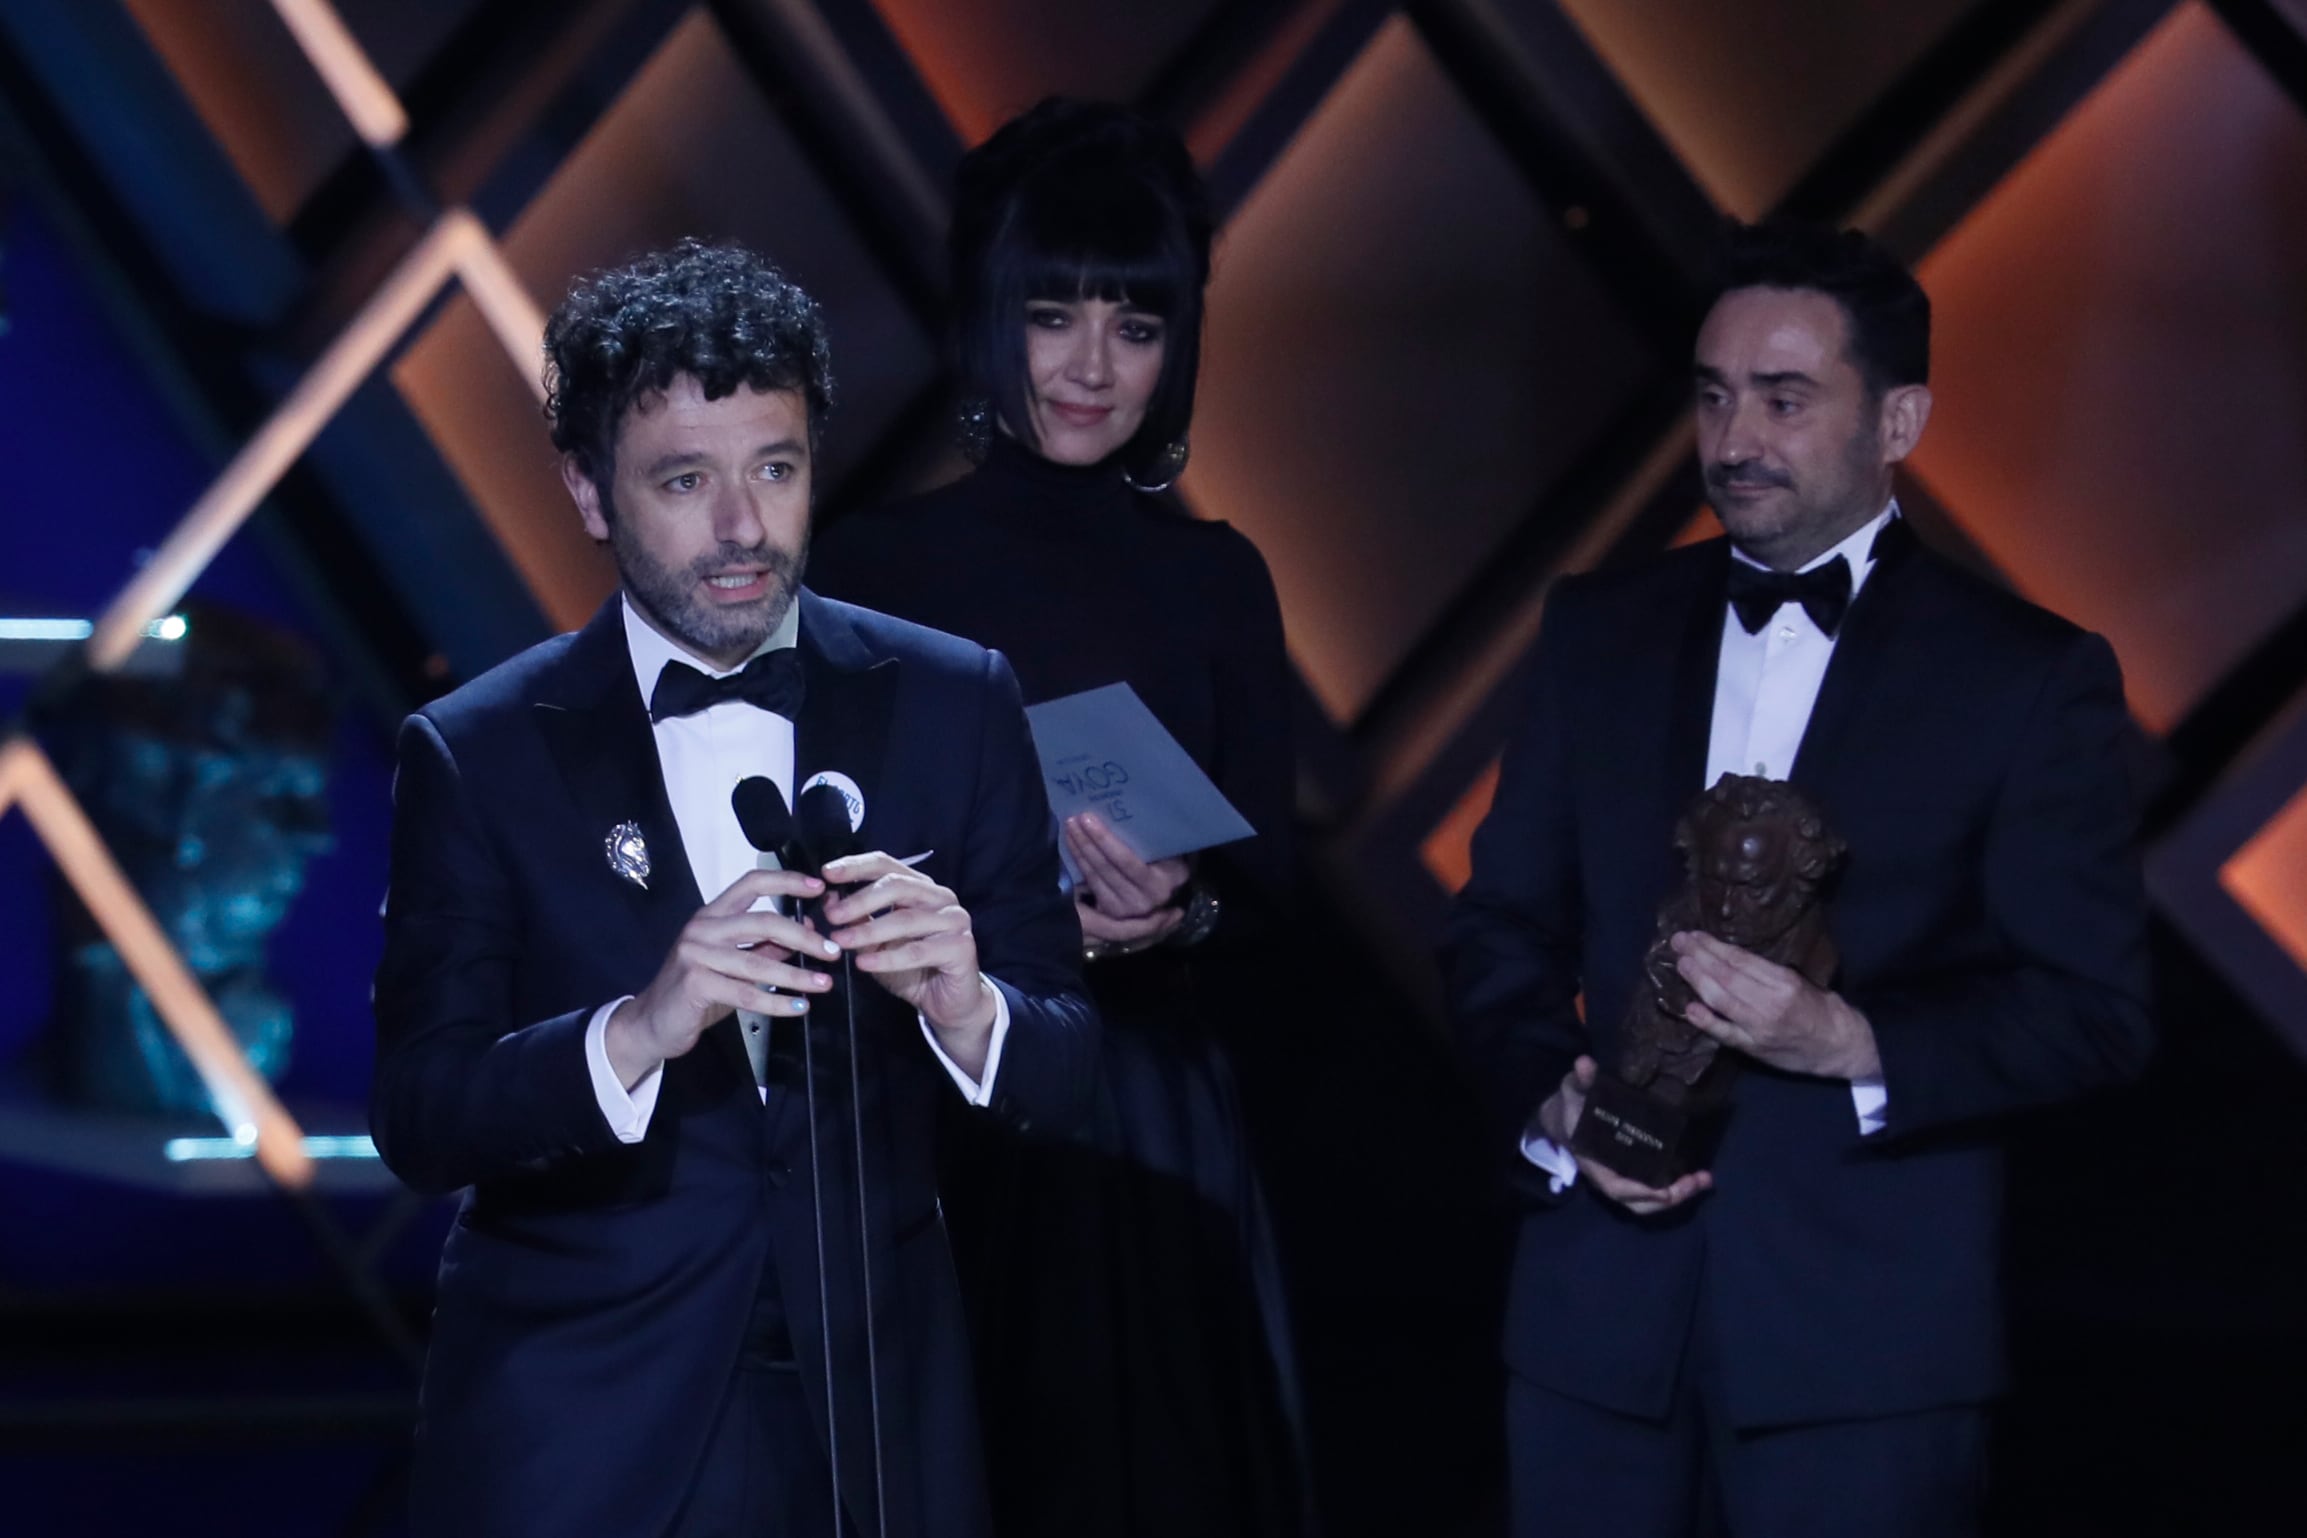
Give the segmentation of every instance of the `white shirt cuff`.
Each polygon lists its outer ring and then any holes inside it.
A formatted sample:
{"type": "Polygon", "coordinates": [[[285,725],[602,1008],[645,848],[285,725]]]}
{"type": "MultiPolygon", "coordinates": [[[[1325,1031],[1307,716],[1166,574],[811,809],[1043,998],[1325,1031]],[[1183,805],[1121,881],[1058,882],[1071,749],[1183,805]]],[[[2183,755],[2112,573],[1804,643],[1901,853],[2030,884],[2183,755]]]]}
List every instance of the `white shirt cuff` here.
{"type": "Polygon", "coordinates": [[[1887,1114],[1887,1089],[1879,1074],[1851,1080],[1850,1086],[1853,1104],[1862,1137],[1875,1135],[1885,1129],[1887,1114]]]}
{"type": "Polygon", "coordinates": [[[981,1107],[989,1105],[1010,1022],[1008,1001],[1003,990],[985,979],[997,1002],[981,1080],[971,1077],[942,1049],[936,1029],[917,1011],[924,1034],[933,1052],[971,1105],[981,1107]]]}
{"type": "MultiPolygon", "coordinates": [[[[1551,1192],[1558,1194],[1570,1188],[1578,1179],[1578,1168],[1574,1156],[1537,1131],[1534,1124],[1524,1134],[1520,1147],[1523,1157],[1549,1175],[1551,1192]]],[[[1887,1117],[1887,1088],[1879,1075],[1851,1080],[1850,1089],[1861,1136],[1873,1136],[1885,1129],[1887,1117]]]]}
{"type": "Polygon", "coordinates": [[[1526,1129],[1521,1142],[1521,1152],[1524,1158],[1549,1175],[1551,1193],[1559,1195],[1577,1182],[1579,1170],[1574,1156],[1538,1131],[1534,1123],[1526,1129]]]}
{"type": "Polygon", "coordinates": [[[605,1029],[615,1009],[632,997],[626,996],[599,1007],[589,1020],[585,1035],[587,1063],[598,1104],[610,1128],[620,1141],[627,1144],[642,1142],[652,1118],[662,1080],[663,1067],[661,1063],[646,1074],[628,1091],[621,1083],[606,1054],[605,1029]]]}

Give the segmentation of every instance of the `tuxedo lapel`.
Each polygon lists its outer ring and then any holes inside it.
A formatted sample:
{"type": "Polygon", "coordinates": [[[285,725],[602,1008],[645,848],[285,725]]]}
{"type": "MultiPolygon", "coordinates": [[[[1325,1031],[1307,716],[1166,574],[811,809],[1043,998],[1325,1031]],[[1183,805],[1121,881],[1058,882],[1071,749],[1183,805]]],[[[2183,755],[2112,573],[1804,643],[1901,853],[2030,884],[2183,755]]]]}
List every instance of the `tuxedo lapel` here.
{"type": "Polygon", "coordinates": [[[1671,802],[1670,826],[1705,783],[1727,598],[1729,545],[1724,540],[1702,572],[1694,600],[1685,610],[1685,624],[1675,658],[1667,750],[1667,794],[1671,802]]]}
{"type": "Polygon", "coordinates": [[[883,785],[899,670],[897,659],[875,654],[848,623],[813,594],[803,590],[798,642],[807,686],[795,736],[795,798],[820,773],[840,774],[852,782],[863,798],[864,812],[858,835],[862,848],[878,848],[874,813],[879,789],[883,785]]]}
{"type": "Polygon", "coordinates": [[[701,899],[667,796],[649,722],[633,673],[618,600],[613,598],[578,635],[534,708],[537,725],[589,832],[605,842],[612,829],[629,822],[638,825],[646,841],[650,869],[645,887],[618,875],[604,854],[596,862],[603,891],[635,918],[650,954],[661,959],[701,899]]]}
{"type": "MultiPolygon", "coordinates": [[[[629,976],[652,977],[703,900],[668,799],[648,714],[640,696],[624,632],[620,598],[613,597],[577,637],[534,709],[537,725],[577,807],[582,827],[603,842],[612,829],[629,822],[641,828],[651,867],[644,887],[617,875],[604,853],[595,861],[601,885],[600,901],[612,904],[621,922],[599,932],[599,943],[631,950],[629,976]]],[[[707,1032],[708,1049],[730,1057],[749,1083],[752,1074],[733,1020],[707,1032]]]]}
{"type": "Polygon", "coordinates": [[[1817,793],[1827,784],[1859,736],[1859,729],[1870,706],[1882,697],[1879,682],[1891,658],[1903,611],[1912,596],[1911,576],[1919,544],[1902,517],[1886,524],[1876,542],[1874,567],[1853,600],[1840,631],[1788,779],[1800,787],[1817,793]]]}

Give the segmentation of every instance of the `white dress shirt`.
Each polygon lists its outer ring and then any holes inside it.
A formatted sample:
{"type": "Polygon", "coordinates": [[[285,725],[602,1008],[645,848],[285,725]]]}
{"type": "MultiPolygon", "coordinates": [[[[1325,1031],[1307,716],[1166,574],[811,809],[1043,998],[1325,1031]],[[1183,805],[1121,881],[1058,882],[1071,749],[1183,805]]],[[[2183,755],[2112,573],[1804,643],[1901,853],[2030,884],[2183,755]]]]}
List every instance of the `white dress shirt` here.
{"type": "MultiPolygon", "coordinates": [[[[793,721],[741,701],[722,701],[692,715],[655,722],[652,729],[664,785],[684,851],[702,897],[709,901],[756,867],[756,853],[739,828],[730,798],[736,784],[750,776],[767,775],[792,806],[794,800],[795,746],[793,721]]],[[[622,1142],[637,1143],[645,1136],[661,1087],[661,1063],[627,1091],[609,1062],[604,1042],[608,1019],[629,996],[601,1005],[588,1022],[584,1045],[592,1082],[605,1119],[622,1142]]],[[[678,660],[719,678],[737,670],[717,668],[685,652],[644,621],[627,598],[623,603],[624,628],[640,696],[648,702],[666,663],[678,660]]],[[[931,1049],[972,1105],[988,1105],[1009,1022],[1006,996],[995,988],[995,1017],[981,1081],[968,1075],[944,1051],[926,1017],[920,1022],[931,1049]]],[[[797,644],[799,605],[794,604],[778,627],[748,659],[797,644]]]]}
{"type": "MultiPolygon", "coordinates": [[[[1799,604],[1787,603],[1758,632],[1748,633],[1731,605],[1725,605],[1704,784],[1710,786],[1730,772],[1784,780],[1792,769],[1836,643],[1799,604]]],[[[1842,558],[1851,565],[1853,601],[1872,572],[1874,541],[1898,512],[1895,499],[1884,512],[1801,569],[1807,572],[1842,558]]],[[[1576,1160],[1532,1127],[1522,1141],[1524,1155],[1547,1172],[1557,1192],[1577,1178],[1576,1160]]],[[[1879,1075],[1851,1081],[1853,1104],[1861,1135],[1874,1135],[1884,1127],[1887,1095],[1879,1075]]],[[[1754,566],[1762,565],[1733,547],[1732,559],[1754,566]]]]}

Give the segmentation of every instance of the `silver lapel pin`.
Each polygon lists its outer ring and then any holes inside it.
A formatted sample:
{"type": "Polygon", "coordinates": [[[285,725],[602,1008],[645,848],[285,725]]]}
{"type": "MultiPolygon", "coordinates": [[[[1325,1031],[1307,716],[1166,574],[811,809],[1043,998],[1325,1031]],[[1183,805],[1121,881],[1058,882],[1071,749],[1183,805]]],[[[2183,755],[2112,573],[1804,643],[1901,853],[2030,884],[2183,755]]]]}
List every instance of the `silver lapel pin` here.
{"type": "Polygon", "coordinates": [[[646,891],[651,867],[650,857],[642,830],[635,822],[625,820],[611,829],[605,842],[606,857],[611,868],[617,875],[646,891]]]}

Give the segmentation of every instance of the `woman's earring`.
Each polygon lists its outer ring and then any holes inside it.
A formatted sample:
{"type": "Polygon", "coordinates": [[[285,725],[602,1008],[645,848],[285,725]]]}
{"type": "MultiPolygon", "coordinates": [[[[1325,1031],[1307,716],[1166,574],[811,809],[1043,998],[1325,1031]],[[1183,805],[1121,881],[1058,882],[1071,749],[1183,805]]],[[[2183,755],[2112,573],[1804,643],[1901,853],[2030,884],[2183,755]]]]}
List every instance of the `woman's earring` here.
{"type": "Polygon", "coordinates": [[[1147,480],[1142,482],[1125,471],[1124,480],[1134,489],[1143,493],[1155,494],[1169,490],[1183,473],[1190,455],[1190,444],[1187,435],[1182,435],[1166,445],[1147,468],[1147,480]]]}
{"type": "Polygon", "coordinates": [[[958,404],[955,420],[956,443],[964,458],[974,465],[983,465],[989,453],[992,428],[992,412],[990,400],[983,396],[969,396],[958,404]]]}

